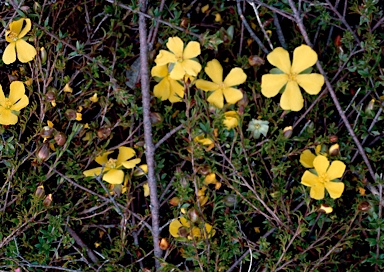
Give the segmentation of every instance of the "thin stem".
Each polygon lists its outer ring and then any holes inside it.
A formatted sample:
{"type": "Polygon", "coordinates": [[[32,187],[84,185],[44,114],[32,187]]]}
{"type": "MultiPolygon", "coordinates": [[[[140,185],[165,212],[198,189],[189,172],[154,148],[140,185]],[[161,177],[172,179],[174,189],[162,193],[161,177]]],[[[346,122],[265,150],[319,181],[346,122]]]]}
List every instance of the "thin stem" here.
{"type": "Polygon", "coordinates": [[[162,256],[162,251],[159,245],[159,206],[160,208],[157,192],[157,186],[155,174],[155,164],[154,157],[155,149],[152,137],[152,126],[150,116],[150,91],[148,65],[148,52],[147,33],[145,17],[143,14],[146,8],[146,0],[139,0],[141,13],[139,15],[139,25],[140,47],[140,68],[141,80],[142,96],[143,112],[144,136],[146,147],[145,151],[148,168],[148,185],[150,190],[150,194],[152,225],[153,247],[154,245],[155,264],[156,268],[160,269],[160,262],[159,260],[162,256]]]}

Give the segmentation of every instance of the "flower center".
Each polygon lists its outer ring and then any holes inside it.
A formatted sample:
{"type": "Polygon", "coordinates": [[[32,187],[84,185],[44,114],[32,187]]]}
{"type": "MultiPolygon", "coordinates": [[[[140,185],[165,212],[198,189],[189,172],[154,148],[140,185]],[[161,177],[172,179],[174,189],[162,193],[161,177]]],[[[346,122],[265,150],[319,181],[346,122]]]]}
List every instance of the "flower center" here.
{"type": "Polygon", "coordinates": [[[12,31],[9,31],[8,35],[7,36],[8,38],[14,41],[14,42],[18,40],[18,34],[12,31]]]}
{"type": "Polygon", "coordinates": [[[259,130],[261,126],[259,125],[261,124],[255,124],[254,126],[255,130],[259,130]]]}
{"type": "Polygon", "coordinates": [[[117,167],[116,161],[118,160],[116,159],[114,159],[110,158],[106,164],[106,166],[104,167],[113,169],[117,167]]]}
{"type": "Polygon", "coordinates": [[[286,74],[288,75],[288,81],[296,81],[296,78],[297,74],[295,73],[286,74]]]}
{"type": "Polygon", "coordinates": [[[13,103],[8,99],[10,98],[5,98],[5,105],[4,103],[3,107],[10,110],[13,105],[13,103]]]}
{"type": "Polygon", "coordinates": [[[325,174],[321,174],[319,177],[320,182],[324,184],[328,183],[330,181],[328,176],[327,173],[323,173],[325,174]]]}

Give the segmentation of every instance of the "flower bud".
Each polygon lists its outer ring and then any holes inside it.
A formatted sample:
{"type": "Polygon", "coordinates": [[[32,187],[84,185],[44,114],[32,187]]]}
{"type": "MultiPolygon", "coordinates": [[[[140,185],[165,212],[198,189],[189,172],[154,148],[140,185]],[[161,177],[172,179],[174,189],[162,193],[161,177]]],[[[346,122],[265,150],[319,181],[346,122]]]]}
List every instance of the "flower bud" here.
{"type": "Polygon", "coordinates": [[[63,146],[66,142],[67,138],[65,134],[62,132],[57,133],[54,137],[54,139],[57,145],[59,146],[63,146]]]}
{"type": "Polygon", "coordinates": [[[292,126],[287,126],[289,127],[285,127],[283,131],[283,136],[287,139],[288,139],[292,136],[293,130],[292,126]]]}
{"type": "Polygon", "coordinates": [[[339,144],[335,144],[333,145],[329,148],[329,152],[328,150],[330,156],[335,156],[339,155],[340,151],[340,149],[339,144]]]}
{"type": "Polygon", "coordinates": [[[191,222],[196,223],[200,219],[198,214],[196,210],[196,209],[193,208],[189,210],[188,213],[188,218],[189,218],[191,222]]]}
{"type": "Polygon", "coordinates": [[[159,247],[163,250],[164,250],[168,249],[169,245],[169,244],[166,238],[162,238],[159,243],[159,247]]]}
{"type": "Polygon", "coordinates": [[[51,204],[53,200],[52,198],[52,194],[50,194],[46,196],[43,202],[43,204],[45,207],[49,207],[51,204]]]}
{"type": "Polygon", "coordinates": [[[39,149],[36,156],[38,160],[38,161],[43,162],[41,161],[46,161],[49,157],[50,156],[50,152],[48,143],[43,143],[43,144],[39,149]]]}
{"type": "Polygon", "coordinates": [[[172,206],[178,206],[180,202],[180,198],[178,197],[174,197],[170,199],[169,204],[172,206]]]}
{"type": "Polygon", "coordinates": [[[41,185],[37,187],[35,192],[35,196],[39,198],[43,198],[45,194],[44,186],[42,185],[41,185]]]}
{"type": "Polygon", "coordinates": [[[329,137],[329,141],[332,143],[336,143],[338,140],[338,136],[334,135],[332,135],[329,137]]]}
{"type": "Polygon", "coordinates": [[[144,174],[148,173],[148,168],[147,164],[141,164],[143,165],[139,165],[138,168],[135,169],[133,175],[138,177],[141,176],[146,175],[144,174]]]}
{"type": "Polygon", "coordinates": [[[365,112],[367,114],[371,114],[373,112],[375,104],[375,99],[371,99],[367,106],[366,105],[365,112]]]}
{"type": "Polygon", "coordinates": [[[256,55],[252,55],[248,57],[248,62],[250,66],[259,66],[264,65],[265,61],[265,60],[256,55]]]}
{"type": "Polygon", "coordinates": [[[321,204],[320,209],[319,207],[319,212],[328,214],[333,212],[333,208],[330,206],[326,204],[321,204]]]}
{"type": "Polygon", "coordinates": [[[111,128],[107,127],[102,127],[97,131],[97,135],[99,139],[104,140],[108,138],[110,136],[111,132],[111,128]]]}
{"type": "Polygon", "coordinates": [[[71,109],[67,109],[65,113],[66,118],[70,121],[76,120],[77,116],[77,112],[75,110],[71,109]]]}
{"type": "Polygon", "coordinates": [[[232,194],[225,196],[223,200],[223,202],[224,202],[226,206],[230,207],[234,206],[237,202],[237,200],[236,195],[232,194]]]}
{"type": "Polygon", "coordinates": [[[47,101],[50,102],[55,101],[55,94],[54,90],[53,92],[54,88],[50,88],[52,89],[48,91],[45,95],[47,101]]]}
{"type": "Polygon", "coordinates": [[[181,237],[187,237],[189,234],[189,232],[187,228],[185,227],[180,227],[178,230],[178,235],[181,237]]]}
{"type": "Polygon", "coordinates": [[[163,122],[163,118],[161,114],[156,112],[151,112],[150,115],[150,119],[152,124],[155,125],[159,124],[163,122]]]}
{"type": "Polygon", "coordinates": [[[43,47],[40,48],[40,53],[41,63],[44,65],[46,63],[47,59],[47,52],[45,48],[43,47]]]}
{"type": "Polygon", "coordinates": [[[361,202],[358,206],[358,210],[361,211],[368,211],[371,207],[369,203],[370,202],[365,201],[361,202]]]}
{"type": "Polygon", "coordinates": [[[33,5],[33,9],[35,13],[40,13],[41,11],[41,6],[36,0],[33,5]]]}
{"type": "Polygon", "coordinates": [[[51,137],[54,130],[55,129],[49,126],[44,126],[41,131],[40,134],[40,136],[44,138],[44,139],[49,138],[51,137]]]}

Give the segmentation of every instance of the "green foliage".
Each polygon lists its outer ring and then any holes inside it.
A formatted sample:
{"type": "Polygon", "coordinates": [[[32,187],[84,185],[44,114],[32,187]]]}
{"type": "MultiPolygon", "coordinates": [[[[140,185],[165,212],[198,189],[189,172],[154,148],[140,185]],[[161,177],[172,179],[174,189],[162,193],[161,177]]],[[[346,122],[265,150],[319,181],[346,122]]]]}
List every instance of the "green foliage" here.
{"type": "MultiPolygon", "coordinates": [[[[343,111],[367,155],[376,176],[374,180],[326,87],[317,97],[304,94],[304,108],[298,112],[283,111],[279,105],[279,98],[268,98],[261,95],[261,76],[268,73],[283,73],[268,63],[266,55],[244,27],[235,4],[230,1],[191,1],[187,3],[166,0],[163,10],[159,1],[148,1],[147,13],[150,69],[155,65],[154,59],[170,37],[179,36],[184,42],[197,41],[201,44],[201,53],[197,58],[203,69],[197,78],[210,80],[204,70],[208,61],[216,58],[222,64],[225,76],[234,67],[241,67],[247,75],[247,81],[240,86],[245,97],[237,103],[217,110],[206,101],[210,93],[197,89],[193,83],[184,85],[185,96],[182,102],[172,104],[151,96],[152,138],[156,145],[155,169],[160,207],[161,238],[165,238],[168,244],[163,251],[161,271],[246,271],[250,268],[268,271],[360,271],[372,269],[384,270],[384,224],[382,207],[383,121],[383,6],[378,0],[344,1],[337,8],[318,1],[304,1],[299,9],[309,38],[343,111]],[[346,185],[342,198],[317,200],[310,198],[309,189],[300,183],[305,169],[299,162],[302,151],[321,145],[327,148],[336,143],[340,144],[340,153],[330,159],[343,161],[348,167],[341,181],[346,185]],[[199,237],[172,237],[169,232],[170,221],[185,215],[192,225],[204,229],[204,223],[212,225],[215,235],[199,237]],[[268,135],[255,140],[247,129],[252,119],[269,121],[268,135]],[[228,131],[223,123],[227,111],[237,111],[239,115],[238,126],[228,131]],[[213,145],[204,145],[194,140],[199,135],[213,141],[213,145]],[[333,207],[333,212],[327,215],[319,210],[321,203],[333,207]],[[206,175],[215,173],[217,183],[205,184],[206,175]],[[193,222],[184,211],[197,210],[197,221],[193,222]],[[287,137],[283,129],[293,125],[292,137],[287,137]]],[[[143,186],[147,181],[146,175],[134,175],[134,170],[125,170],[126,178],[125,187],[111,187],[99,178],[85,178],[82,171],[96,167],[95,158],[106,151],[113,151],[122,146],[132,147],[144,164],[146,147],[144,138],[141,84],[131,70],[139,68],[138,1],[127,1],[126,6],[98,0],[85,1],[25,1],[17,9],[18,0],[2,5],[0,22],[4,28],[12,20],[29,17],[32,22],[32,29],[25,38],[38,49],[38,56],[30,63],[16,62],[7,66],[0,60],[1,83],[4,91],[8,96],[10,80],[32,81],[25,91],[31,103],[21,111],[16,126],[0,126],[0,217],[0,270],[51,271],[63,268],[72,271],[142,271],[146,268],[154,270],[150,197],[145,197],[143,186]],[[48,120],[54,124],[52,136],[44,138],[42,132],[48,120]],[[69,110],[82,113],[82,120],[71,120],[64,114],[69,110]],[[62,132],[67,139],[59,145],[54,136],[62,132]],[[39,50],[43,46],[48,56],[43,60],[39,50]],[[67,82],[74,92],[63,92],[67,82]],[[48,145],[46,157],[40,152],[48,145]],[[38,186],[44,186],[42,194],[38,194],[38,186]],[[89,100],[97,93],[98,102],[89,100]]],[[[241,2],[244,18],[269,50],[267,36],[275,48],[283,45],[280,29],[289,52],[306,41],[292,18],[293,13],[288,1],[267,0],[258,9],[258,19],[251,5],[241,2]],[[281,24],[274,22],[274,14],[281,24]]],[[[2,37],[1,54],[8,43],[2,37]]],[[[151,89],[158,82],[151,78],[151,89]]],[[[319,72],[315,67],[305,72],[319,72]]]]}

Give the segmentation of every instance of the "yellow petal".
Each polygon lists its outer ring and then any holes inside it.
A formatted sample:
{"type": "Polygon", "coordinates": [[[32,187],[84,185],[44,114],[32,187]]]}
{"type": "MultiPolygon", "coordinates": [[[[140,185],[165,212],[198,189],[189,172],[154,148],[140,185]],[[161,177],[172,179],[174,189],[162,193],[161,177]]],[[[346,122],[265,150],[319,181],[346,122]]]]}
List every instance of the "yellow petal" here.
{"type": "Polygon", "coordinates": [[[217,59],[213,59],[207,63],[207,65],[204,70],[205,70],[206,73],[213,82],[217,84],[221,84],[223,80],[223,69],[220,63],[217,59]]]}
{"type": "Polygon", "coordinates": [[[69,83],[67,83],[64,87],[63,91],[65,92],[72,93],[73,91],[73,90],[69,85],[69,83]]]}
{"type": "Polygon", "coordinates": [[[239,90],[235,88],[225,88],[224,90],[223,88],[223,93],[226,100],[228,104],[234,104],[239,101],[239,100],[243,98],[243,93],[239,90]]]}
{"type": "Polygon", "coordinates": [[[314,199],[319,200],[323,199],[325,194],[324,185],[320,183],[316,184],[316,185],[311,187],[310,192],[310,197],[314,199]]]}
{"type": "MultiPolygon", "coordinates": [[[[14,81],[10,84],[10,88],[9,101],[13,104],[17,103],[24,95],[25,93],[25,89],[24,84],[20,81],[14,81]]],[[[26,106],[25,104],[24,108],[26,106]]]]}
{"type": "Polygon", "coordinates": [[[284,74],[267,74],[262,76],[261,85],[261,91],[264,96],[269,98],[272,97],[276,96],[284,85],[288,82],[288,76],[284,74]]]}
{"type": "Polygon", "coordinates": [[[121,170],[113,169],[111,169],[103,175],[103,180],[111,184],[122,184],[122,183],[124,179],[124,172],[121,170]]]}
{"type": "MultiPolygon", "coordinates": [[[[20,39],[21,38],[25,36],[31,29],[31,20],[27,18],[28,19],[24,19],[25,21],[26,22],[25,26],[21,31],[20,33],[18,30],[18,32],[14,31],[17,33],[19,32],[18,38],[20,39]]],[[[22,19],[20,19],[19,21],[24,20],[22,19]]]]}
{"type": "Polygon", "coordinates": [[[239,85],[245,82],[247,77],[243,70],[240,68],[232,68],[230,72],[226,77],[224,81],[225,86],[229,87],[239,85]]]}
{"type": "Polygon", "coordinates": [[[341,182],[327,182],[325,185],[325,187],[330,195],[330,196],[332,199],[339,198],[342,194],[344,190],[345,184],[341,182]]]}
{"type": "Polygon", "coordinates": [[[184,60],[194,58],[201,54],[200,45],[199,43],[195,41],[192,41],[188,43],[184,50],[183,54],[183,58],[184,60]]]}
{"type": "Polygon", "coordinates": [[[169,101],[172,103],[181,102],[184,97],[184,87],[175,80],[169,79],[170,89],[169,101]]]}
{"type": "Polygon", "coordinates": [[[13,114],[11,111],[11,110],[0,107],[0,124],[5,125],[14,125],[17,123],[18,119],[17,115],[13,114]]]}
{"type": "Polygon", "coordinates": [[[181,58],[183,55],[184,44],[182,40],[178,37],[172,37],[168,39],[168,41],[166,45],[169,50],[175,54],[175,56],[181,58]]]}
{"type": "Polygon", "coordinates": [[[116,163],[118,165],[128,160],[134,156],[136,155],[135,150],[129,147],[126,147],[122,146],[118,148],[119,152],[116,163]]]}
{"type": "Polygon", "coordinates": [[[211,82],[206,80],[198,79],[195,83],[196,87],[202,90],[207,91],[213,91],[218,89],[219,87],[217,83],[211,82]]]}
{"type": "Polygon", "coordinates": [[[281,108],[285,110],[299,111],[303,108],[304,100],[302,96],[301,92],[297,83],[293,81],[289,81],[287,84],[285,89],[281,97],[280,104],[281,108]]]}
{"type": "Polygon", "coordinates": [[[144,183],[146,184],[143,184],[144,194],[145,197],[148,197],[150,194],[150,189],[148,183],[144,183]]]}
{"type": "Polygon", "coordinates": [[[130,169],[134,168],[135,166],[141,162],[141,159],[139,158],[135,159],[134,159],[124,162],[122,162],[122,164],[125,168],[130,169]]]}
{"type": "Polygon", "coordinates": [[[190,224],[188,220],[184,217],[180,217],[180,220],[179,218],[181,225],[182,223],[182,226],[189,228],[190,226],[190,224]]]}
{"type": "Polygon", "coordinates": [[[16,44],[17,43],[13,42],[9,44],[4,51],[2,58],[3,62],[8,65],[16,61],[16,50],[15,48],[16,44]]]}
{"type": "Polygon", "coordinates": [[[167,65],[156,65],[158,66],[154,66],[151,70],[151,73],[152,77],[159,77],[163,78],[167,76],[168,74],[168,69],[167,65]]]}
{"type": "Polygon", "coordinates": [[[319,155],[314,159],[313,164],[315,169],[318,175],[320,176],[326,173],[329,166],[329,161],[325,156],[319,155]]]}
{"type": "Polygon", "coordinates": [[[78,112],[76,114],[76,118],[74,118],[78,121],[82,121],[82,114],[78,112]]]}
{"type": "Polygon", "coordinates": [[[172,236],[176,238],[179,237],[178,231],[182,226],[182,225],[178,219],[174,219],[170,224],[169,227],[169,231],[172,236]]]}
{"type": "Polygon", "coordinates": [[[193,237],[198,238],[202,237],[200,228],[196,227],[193,227],[191,231],[191,236],[187,237],[190,239],[193,237]]]}
{"type": "Polygon", "coordinates": [[[192,60],[184,60],[182,63],[183,68],[184,70],[188,75],[196,77],[201,70],[202,68],[199,62],[192,60]]]}
{"type": "Polygon", "coordinates": [[[205,177],[204,182],[205,185],[214,184],[217,182],[215,173],[211,173],[209,174],[205,177]]]}
{"type": "Polygon", "coordinates": [[[171,91],[170,88],[170,84],[168,78],[168,77],[164,78],[158,83],[158,84],[154,86],[154,88],[153,92],[154,96],[162,100],[163,101],[168,99],[170,95],[171,91]]]}
{"type": "Polygon", "coordinates": [[[223,123],[226,127],[228,131],[229,130],[233,128],[238,126],[238,121],[239,117],[237,113],[238,112],[232,111],[227,111],[229,112],[225,112],[224,114],[225,120],[224,118],[223,123]]]}
{"type": "Polygon", "coordinates": [[[218,108],[223,108],[224,102],[223,94],[221,90],[216,90],[208,97],[207,101],[211,104],[218,108]]]}
{"type": "Polygon", "coordinates": [[[169,63],[173,63],[177,61],[177,60],[176,56],[172,53],[168,51],[164,50],[160,50],[160,51],[155,60],[155,63],[159,66],[167,65],[169,63]]]}
{"type": "Polygon", "coordinates": [[[0,107],[1,105],[4,106],[6,101],[5,98],[5,97],[1,84],[0,87],[0,107]]]}
{"type": "MultiPolygon", "coordinates": [[[[84,175],[87,177],[92,177],[99,176],[102,172],[103,167],[102,169],[102,167],[98,167],[96,168],[90,169],[83,172],[83,176],[84,175]]],[[[104,171],[105,173],[105,168],[104,171]]]]}
{"type": "Polygon", "coordinates": [[[98,102],[97,92],[96,94],[95,92],[91,98],[89,98],[90,101],[94,103],[98,102]]]}
{"type": "Polygon", "coordinates": [[[19,101],[11,107],[11,110],[19,111],[23,108],[27,106],[29,104],[29,100],[27,96],[25,95],[23,95],[19,101]]]}
{"type": "Polygon", "coordinates": [[[96,157],[95,160],[98,164],[103,165],[107,163],[108,161],[108,155],[112,153],[113,153],[113,151],[109,151],[107,152],[106,152],[101,155],[96,157]]]}
{"type": "Polygon", "coordinates": [[[18,37],[20,35],[24,21],[25,21],[25,18],[22,18],[16,21],[11,22],[9,26],[10,31],[15,33],[18,37]]]}
{"type": "Polygon", "coordinates": [[[300,162],[304,167],[309,168],[313,168],[313,162],[316,156],[309,150],[307,149],[308,150],[304,150],[300,156],[300,162]]]}
{"type": "Polygon", "coordinates": [[[333,161],[329,168],[328,169],[327,173],[329,180],[333,180],[342,177],[345,171],[346,167],[346,166],[343,162],[339,161],[333,161]]]}
{"type": "Polygon", "coordinates": [[[16,40],[16,45],[17,57],[20,62],[25,63],[31,61],[36,56],[37,52],[34,46],[21,39],[17,41],[16,40]]]}
{"type": "Polygon", "coordinates": [[[326,212],[324,213],[328,214],[333,212],[333,208],[330,206],[325,204],[321,204],[320,208],[318,209],[321,211],[326,212]]]}
{"type": "Polygon", "coordinates": [[[211,225],[207,223],[205,223],[205,228],[208,234],[208,237],[214,236],[215,232],[216,231],[212,229],[212,225],[211,225]]]}
{"type": "Polygon", "coordinates": [[[311,187],[317,185],[315,184],[319,183],[318,178],[318,176],[314,175],[314,174],[307,170],[306,170],[303,175],[301,179],[301,184],[311,187]]]}
{"type": "Polygon", "coordinates": [[[296,80],[297,82],[308,94],[315,95],[319,93],[324,83],[324,78],[321,74],[313,73],[311,74],[307,74],[297,75],[296,80]]]}
{"type": "Polygon", "coordinates": [[[291,69],[291,64],[289,54],[286,50],[281,47],[277,47],[279,48],[275,48],[272,52],[268,54],[267,58],[270,63],[274,66],[278,68],[286,74],[289,74],[291,69]]]}
{"type": "Polygon", "coordinates": [[[314,65],[317,61],[317,53],[307,45],[301,45],[294,50],[293,55],[293,60],[291,69],[292,73],[296,73],[297,74],[310,67],[314,65]]]}
{"type": "Polygon", "coordinates": [[[183,67],[182,63],[178,62],[174,65],[174,66],[172,70],[169,75],[172,79],[176,80],[180,80],[184,77],[185,73],[184,67],[183,67]]]}

